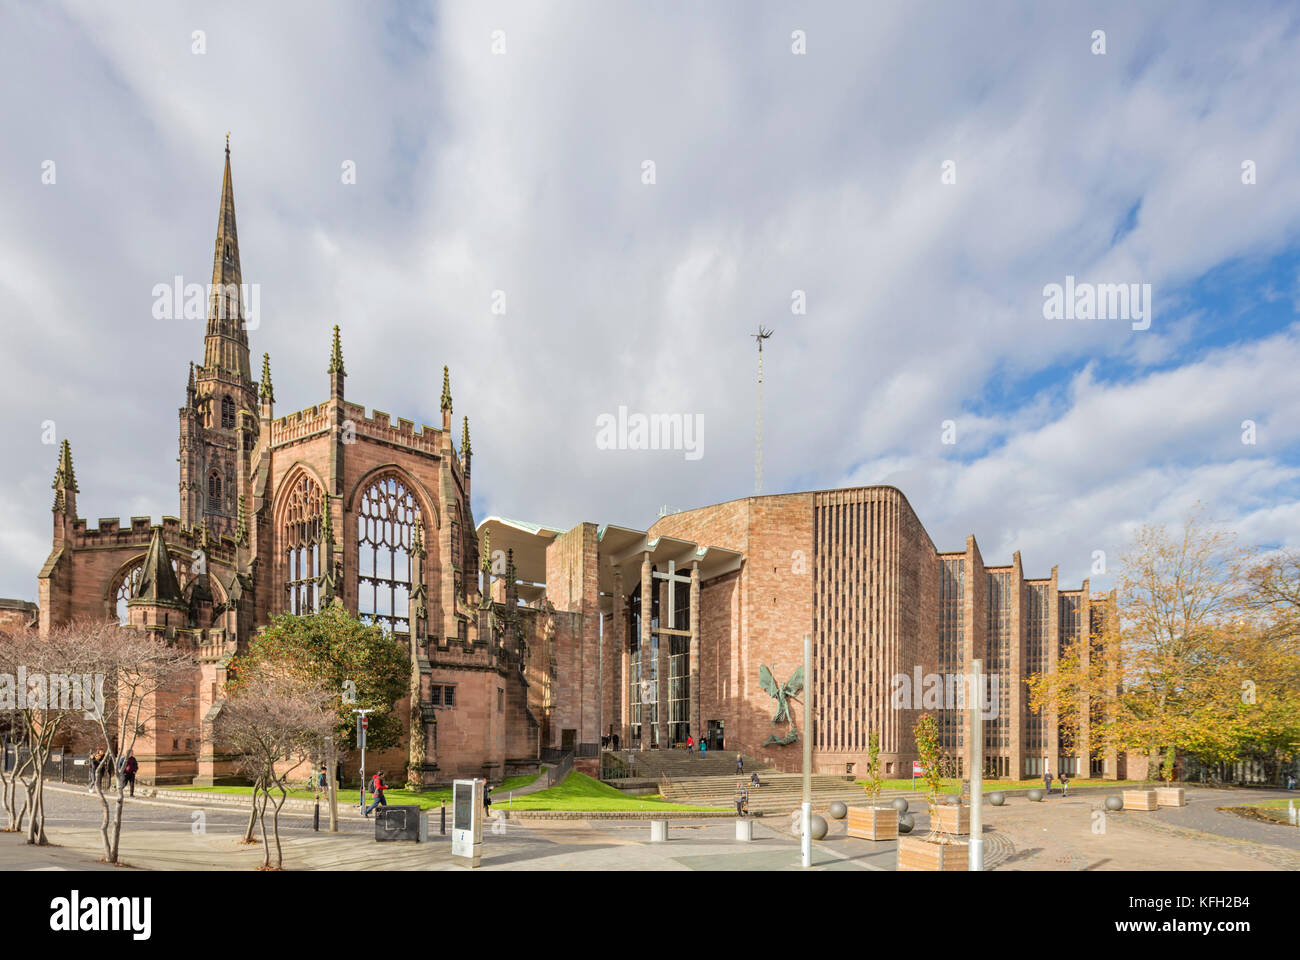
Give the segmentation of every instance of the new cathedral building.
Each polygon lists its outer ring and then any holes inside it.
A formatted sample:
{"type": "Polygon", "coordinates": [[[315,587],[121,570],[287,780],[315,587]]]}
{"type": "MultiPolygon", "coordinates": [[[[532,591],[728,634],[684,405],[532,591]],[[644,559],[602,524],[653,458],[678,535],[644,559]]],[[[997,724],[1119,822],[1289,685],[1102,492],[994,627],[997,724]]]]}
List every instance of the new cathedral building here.
{"type": "MultiPolygon", "coordinates": [[[[77,513],[78,483],[66,439],[55,471],[52,550],[38,577],[38,604],[2,600],[9,625],[28,617],[43,631],[80,617],[112,617],[192,649],[198,664],[187,690],[195,709],[186,724],[155,723],[136,749],[143,782],[221,782],[235,776],[233,762],[213,735],[230,662],[276,614],[308,614],[334,602],[408,643],[412,665],[411,695],[393,708],[407,721],[403,744],[366,764],[424,786],[462,776],[498,777],[568,751],[593,772],[603,743],[636,750],[669,750],[692,736],[782,770],[799,769],[802,737],[812,736],[814,763],[820,772],[861,773],[872,732],[879,735],[885,776],[907,776],[915,755],[911,727],[925,706],[892,696],[899,676],[965,673],[978,658],[999,681],[997,709],[984,726],[988,770],[1008,777],[1064,772],[1123,777],[1123,758],[1090,747],[1091,716],[1072,724],[1030,711],[1024,678],[1050,669],[1075,639],[1091,651],[1114,599],[1060,586],[1056,576],[1026,577],[1017,552],[1009,564],[986,565],[973,536],[956,552],[938,551],[900,490],[886,486],[750,497],[660,517],[645,530],[585,521],[568,530],[494,516],[476,524],[471,507],[472,452],[467,417],[455,443],[449,372],[444,367],[440,425],[418,425],[349,400],[339,326],[325,368],[329,395],[319,403],[277,416],[269,355],[252,378],[229,150],[227,144],[202,363],[192,366],[179,415],[179,517],[100,519],[93,529],[77,513]],[[796,702],[811,694],[816,715],[811,732],[802,729],[802,709],[776,724],[777,701],[764,667],[796,702]],[[807,633],[815,658],[807,691],[793,690],[807,633]]],[[[971,733],[963,711],[937,709],[944,749],[960,756],[971,733]]]]}

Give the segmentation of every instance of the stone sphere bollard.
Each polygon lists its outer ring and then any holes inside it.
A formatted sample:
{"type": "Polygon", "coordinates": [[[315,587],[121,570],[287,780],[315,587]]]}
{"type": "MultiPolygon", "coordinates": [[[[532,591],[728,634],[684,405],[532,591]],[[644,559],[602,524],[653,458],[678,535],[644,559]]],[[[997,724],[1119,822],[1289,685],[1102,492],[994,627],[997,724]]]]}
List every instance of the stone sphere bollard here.
{"type": "Polygon", "coordinates": [[[847,814],[847,808],[846,804],[840,801],[835,801],[830,804],[829,813],[832,818],[837,820],[841,820],[845,818],[847,814]]]}
{"type": "Polygon", "coordinates": [[[901,834],[908,834],[914,829],[914,819],[911,813],[905,813],[899,816],[898,832],[901,834]]]}
{"type": "Polygon", "coordinates": [[[1105,806],[1107,810],[1114,811],[1118,811],[1123,809],[1124,803],[1122,797],[1113,795],[1107,797],[1105,801],[1105,806]]]}
{"type": "Polygon", "coordinates": [[[1038,789],[1030,789],[1027,794],[1027,799],[1033,802],[1040,802],[1043,798],[1043,791],[1038,789]]]}
{"type": "Polygon", "coordinates": [[[892,805],[900,814],[908,812],[909,806],[909,801],[904,797],[897,797],[892,800],[892,805]]]}
{"type": "Polygon", "coordinates": [[[822,840],[826,837],[828,830],[828,823],[821,815],[812,814],[810,823],[812,840],[822,840]]]}
{"type": "Polygon", "coordinates": [[[988,802],[993,806],[1000,806],[1004,805],[1006,798],[1004,793],[1000,791],[993,791],[988,796],[988,802]]]}

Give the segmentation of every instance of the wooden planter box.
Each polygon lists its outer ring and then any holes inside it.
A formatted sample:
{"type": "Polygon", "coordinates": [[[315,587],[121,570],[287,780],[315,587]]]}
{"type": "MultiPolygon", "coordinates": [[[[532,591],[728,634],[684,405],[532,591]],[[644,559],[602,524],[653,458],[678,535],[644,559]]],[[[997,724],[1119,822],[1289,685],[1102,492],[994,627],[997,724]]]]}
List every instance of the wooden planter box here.
{"type": "Polygon", "coordinates": [[[847,816],[847,836],[877,841],[898,839],[898,811],[891,807],[863,807],[849,806],[847,816]]]}
{"type": "Polygon", "coordinates": [[[957,841],[942,843],[919,837],[901,837],[898,846],[897,871],[967,871],[969,863],[969,843],[965,841],[957,841]]]}
{"type": "Polygon", "coordinates": [[[970,834],[970,808],[963,806],[959,807],[946,805],[937,807],[937,815],[931,827],[946,834],[964,836],[970,834]]]}
{"type": "Polygon", "coordinates": [[[1158,808],[1157,791],[1153,789],[1149,790],[1123,790],[1124,810],[1132,810],[1153,811],[1158,808]]]}
{"type": "Polygon", "coordinates": [[[1155,792],[1158,806],[1173,806],[1180,807],[1186,805],[1185,793],[1184,788],[1164,787],[1166,788],[1156,788],[1155,792]]]}

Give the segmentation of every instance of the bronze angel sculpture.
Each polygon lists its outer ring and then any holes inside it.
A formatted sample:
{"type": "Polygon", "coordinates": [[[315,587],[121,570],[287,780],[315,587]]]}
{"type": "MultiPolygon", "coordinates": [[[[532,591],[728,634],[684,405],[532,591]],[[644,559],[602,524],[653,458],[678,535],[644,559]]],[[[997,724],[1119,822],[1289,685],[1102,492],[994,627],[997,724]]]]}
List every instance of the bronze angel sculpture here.
{"type": "Polygon", "coordinates": [[[772,720],[773,727],[784,721],[789,723],[791,730],[783,737],[778,737],[774,731],[761,746],[791,744],[798,740],[799,734],[789,707],[788,699],[797,697],[803,689],[803,666],[799,667],[784,685],[778,685],[770,668],[761,664],[759,673],[760,687],[777,701],[777,711],[772,720]]]}

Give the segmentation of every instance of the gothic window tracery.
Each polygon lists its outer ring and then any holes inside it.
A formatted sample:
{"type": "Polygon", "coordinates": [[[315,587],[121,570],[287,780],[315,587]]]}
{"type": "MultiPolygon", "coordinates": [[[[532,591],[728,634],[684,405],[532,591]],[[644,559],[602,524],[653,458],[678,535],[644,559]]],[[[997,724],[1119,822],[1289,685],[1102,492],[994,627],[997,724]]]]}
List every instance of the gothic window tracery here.
{"type": "Polygon", "coordinates": [[[403,478],[396,474],[387,474],[368,483],[358,500],[357,512],[358,534],[357,561],[358,593],[358,613],[363,622],[378,623],[388,632],[409,632],[409,596],[411,577],[411,550],[415,523],[421,512],[417,500],[403,478]]]}
{"type": "Polygon", "coordinates": [[[302,475],[293,483],[283,516],[281,527],[285,573],[286,609],[296,615],[315,613],[319,610],[318,580],[321,570],[321,526],[323,494],[319,485],[306,475],[302,475]]]}
{"type": "Polygon", "coordinates": [[[210,474],[208,480],[208,512],[220,512],[222,505],[222,481],[219,473],[214,469],[210,474]]]}

